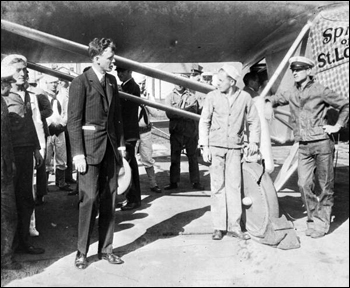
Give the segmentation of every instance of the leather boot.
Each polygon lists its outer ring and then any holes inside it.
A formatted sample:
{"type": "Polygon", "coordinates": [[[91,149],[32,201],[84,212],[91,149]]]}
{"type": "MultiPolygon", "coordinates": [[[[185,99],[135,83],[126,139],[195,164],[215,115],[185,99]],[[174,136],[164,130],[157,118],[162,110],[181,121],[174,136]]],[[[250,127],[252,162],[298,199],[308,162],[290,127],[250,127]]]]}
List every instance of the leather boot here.
{"type": "Polygon", "coordinates": [[[58,182],[58,186],[60,190],[67,191],[69,192],[73,190],[68,186],[70,185],[65,182],[65,172],[64,170],[56,169],[56,181],[58,182]]]}

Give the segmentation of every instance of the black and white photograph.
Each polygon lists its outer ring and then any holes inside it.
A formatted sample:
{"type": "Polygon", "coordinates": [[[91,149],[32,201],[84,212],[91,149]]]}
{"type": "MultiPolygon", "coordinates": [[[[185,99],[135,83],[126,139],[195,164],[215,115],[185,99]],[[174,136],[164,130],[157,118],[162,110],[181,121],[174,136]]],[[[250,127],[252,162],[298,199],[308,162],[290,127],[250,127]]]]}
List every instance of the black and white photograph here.
{"type": "Polygon", "coordinates": [[[1,287],[349,287],[349,1],[1,1],[1,287]]]}

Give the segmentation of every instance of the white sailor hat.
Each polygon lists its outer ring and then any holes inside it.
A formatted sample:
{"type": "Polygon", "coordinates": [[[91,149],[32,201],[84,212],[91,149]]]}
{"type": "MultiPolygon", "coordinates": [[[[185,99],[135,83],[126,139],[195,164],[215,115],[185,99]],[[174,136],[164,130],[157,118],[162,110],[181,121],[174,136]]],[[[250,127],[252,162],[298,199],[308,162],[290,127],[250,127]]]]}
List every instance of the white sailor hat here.
{"type": "Polygon", "coordinates": [[[315,66],[315,63],[310,59],[303,56],[294,56],[289,59],[290,67],[290,69],[307,69],[311,68],[315,66]]]}
{"type": "Polygon", "coordinates": [[[59,78],[49,75],[45,75],[43,78],[46,83],[58,82],[59,80],[59,78]]]}
{"type": "Polygon", "coordinates": [[[5,65],[7,66],[1,65],[1,80],[8,80],[13,79],[13,75],[16,73],[16,69],[12,66],[5,65]]]}
{"type": "MultiPolygon", "coordinates": [[[[27,63],[27,58],[22,55],[16,54],[13,54],[6,56],[1,62],[2,67],[3,65],[5,66],[10,65],[14,63],[14,60],[19,59],[24,62],[27,63]]],[[[17,60],[16,62],[18,62],[17,60]]]]}
{"type": "Polygon", "coordinates": [[[228,76],[237,81],[240,76],[240,74],[234,66],[227,64],[225,64],[219,69],[222,70],[226,72],[228,76]]]}

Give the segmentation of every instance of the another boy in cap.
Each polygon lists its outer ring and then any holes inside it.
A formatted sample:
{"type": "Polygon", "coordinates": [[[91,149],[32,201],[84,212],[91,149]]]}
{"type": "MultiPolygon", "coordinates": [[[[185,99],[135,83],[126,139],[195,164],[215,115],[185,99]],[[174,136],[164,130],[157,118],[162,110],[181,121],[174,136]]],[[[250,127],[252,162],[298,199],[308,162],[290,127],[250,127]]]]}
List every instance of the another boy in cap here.
{"type": "Polygon", "coordinates": [[[12,85],[11,90],[8,96],[4,98],[8,108],[10,116],[10,121],[11,135],[13,146],[16,169],[14,180],[14,185],[18,215],[18,226],[14,246],[18,252],[22,252],[30,254],[42,254],[46,250],[32,246],[29,240],[29,227],[31,217],[35,204],[32,192],[33,178],[33,166],[34,168],[33,157],[35,160],[35,167],[41,167],[43,159],[39,152],[41,147],[39,141],[32,117],[31,99],[30,94],[26,89],[28,77],[27,64],[27,59],[22,55],[12,54],[4,58],[1,62],[2,66],[10,66],[16,69],[13,77],[16,81],[12,85]]]}
{"type": "Polygon", "coordinates": [[[253,154],[257,152],[260,134],[260,123],[257,111],[251,97],[248,93],[237,88],[236,84],[239,74],[235,67],[226,64],[218,71],[218,89],[213,91],[208,94],[205,100],[199,124],[199,144],[202,149],[203,160],[211,164],[211,171],[210,169],[212,199],[211,208],[212,218],[214,227],[213,240],[221,240],[226,231],[229,236],[237,237],[242,240],[246,240],[250,239],[250,235],[243,233],[240,225],[242,212],[241,192],[242,172],[241,162],[242,158],[242,150],[244,142],[244,128],[247,121],[250,129],[250,142],[248,146],[249,151],[253,154]]]}
{"type": "Polygon", "coordinates": [[[17,211],[13,179],[15,171],[15,162],[12,142],[11,137],[10,120],[7,105],[3,97],[8,97],[11,87],[11,83],[15,82],[13,76],[16,72],[14,68],[1,66],[1,144],[1,269],[21,269],[21,265],[13,259],[13,252],[12,248],[17,226],[17,211]]]}
{"type": "Polygon", "coordinates": [[[273,114],[273,107],[290,104],[291,118],[295,140],[299,142],[298,173],[298,184],[302,199],[307,211],[307,229],[304,234],[313,238],[323,237],[329,231],[330,225],[332,208],[334,201],[333,195],[334,179],[333,163],[334,143],[333,133],[337,133],[341,128],[345,126],[348,120],[349,110],[349,100],[337,94],[329,89],[314,81],[314,79],[311,75],[314,62],[310,59],[300,56],[292,57],[289,61],[295,82],[295,86],[289,91],[274,95],[266,99],[265,113],[270,119],[273,114]],[[335,125],[328,125],[327,118],[327,110],[331,106],[340,111],[338,120],[335,125]],[[318,194],[315,190],[315,173],[317,169],[317,178],[321,190],[318,194]]]}

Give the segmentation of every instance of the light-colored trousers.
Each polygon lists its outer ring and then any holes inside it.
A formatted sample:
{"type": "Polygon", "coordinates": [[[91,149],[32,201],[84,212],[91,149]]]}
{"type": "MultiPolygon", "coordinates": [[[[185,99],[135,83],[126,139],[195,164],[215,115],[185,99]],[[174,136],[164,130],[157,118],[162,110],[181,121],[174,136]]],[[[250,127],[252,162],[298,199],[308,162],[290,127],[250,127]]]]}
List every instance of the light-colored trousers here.
{"type": "Polygon", "coordinates": [[[242,171],[241,161],[242,157],[242,149],[229,149],[210,146],[210,150],[212,154],[212,163],[210,168],[211,184],[211,212],[213,224],[215,230],[232,231],[237,230],[241,231],[240,223],[242,212],[241,193],[242,171]]]}
{"type": "MultiPolygon", "coordinates": [[[[152,157],[153,152],[152,143],[152,133],[153,132],[149,131],[148,132],[140,133],[140,138],[137,142],[135,149],[135,151],[139,151],[140,157],[141,162],[146,169],[147,172],[147,168],[150,168],[154,166],[155,161],[152,157]]],[[[155,174],[151,174],[147,173],[149,177],[150,187],[154,187],[157,185],[156,181],[155,174]]]]}
{"type": "Polygon", "coordinates": [[[54,166],[56,166],[56,169],[63,170],[67,169],[67,153],[66,148],[65,133],[63,132],[58,135],[59,136],[53,135],[48,137],[47,140],[47,146],[46,167],[46,172],[50,172],[54,171],[54,166]],[[54,160],[53,162],[53,158],[54,156],[54,160]]]}

